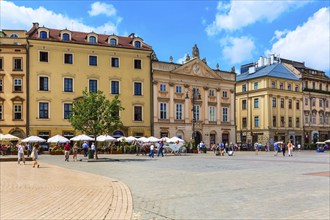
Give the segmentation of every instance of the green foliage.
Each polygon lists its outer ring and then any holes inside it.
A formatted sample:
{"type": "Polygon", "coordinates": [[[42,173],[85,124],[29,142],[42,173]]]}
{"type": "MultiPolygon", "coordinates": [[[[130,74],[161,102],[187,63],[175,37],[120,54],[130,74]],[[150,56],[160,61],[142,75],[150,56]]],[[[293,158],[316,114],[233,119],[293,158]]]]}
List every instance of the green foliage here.
{"type": "Polygon", "coordinates": [[[85,89],[82,97],[73,103],[73,113],[69,120],[74,129],[82,132],[82,133],[94,135],[95,137],[104,134],[108,134],[119,128],[122,124],[119,116],[119,112],[125,109],[121,105],[121,103],[117,96],[113,99],[111,101],[106,98],[102,91],[99,91],[95,93],[90,93],[85,89]]]}

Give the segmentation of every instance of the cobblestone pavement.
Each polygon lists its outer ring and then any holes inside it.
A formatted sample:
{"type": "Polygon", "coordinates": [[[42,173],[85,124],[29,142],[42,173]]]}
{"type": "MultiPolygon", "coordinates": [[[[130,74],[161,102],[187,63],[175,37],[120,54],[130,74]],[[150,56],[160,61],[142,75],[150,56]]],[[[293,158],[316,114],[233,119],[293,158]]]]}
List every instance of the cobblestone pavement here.
{"type": "Polygon", "coordinates": [[[131,193],[127,186],[118,180],[88,173],[63,168],[51,165],[41,162],[41,168],[32,168],[32,162],[26,162],[26,165],[18,165],[17,162],[0,162],[1,185],[0,196],[0,220],[45,219],[45,220],[56,219],[130,219],[132,216],[132,198],[131,193]]]}
{"type": "Polygon", "coordinates": [[[235,152],[234,156],[215,157],[212,153],[182,156],[168,156],[151,159],[145,156],[125,155],[100,155],[100,157],[112,158],[112,161],[94,163],[80,162],[64,162],[63,156],[56,156],[42,155],[39,160],[66,168],[118,179],[128,185],[133,195],[133,212],[132,219],[136,220],[145,219],[254,219],[330,219],[330,182],[329,173],[330,169],[329,152],[323,153],[318,153],[310,151],[294,152],[294,157],[283,157],[279,155],[275,158],[272,152],[260,152],[258,156],[251,152],[235,152]]]}

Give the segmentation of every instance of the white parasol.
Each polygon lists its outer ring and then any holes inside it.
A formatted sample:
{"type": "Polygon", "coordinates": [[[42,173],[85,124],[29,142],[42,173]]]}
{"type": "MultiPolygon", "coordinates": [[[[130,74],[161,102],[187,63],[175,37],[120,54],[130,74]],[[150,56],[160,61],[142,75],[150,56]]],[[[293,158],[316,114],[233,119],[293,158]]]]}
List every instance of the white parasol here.
{"type": "Polygon", "coordinates": [[[69,142],[69,139],[66,138],[60,135],[56,135],[52,137],[47,140],[48,143],[64,143],[69,142]]]}
{"type": "Polygon", "coordinates": [[[22,140],[22,142],[29,143],[39,143],[46,142],[46,140],[37,136],[30,136],[22,140]]]}
{"type": "Polygon", "coordinates": [[[86,135],[82,134],[83,135],[79,135],[74,137],[69,140],[73,141],[93,141],[94,139],[86,135]]]}
{"type": "Polygon", "coordinates": [[[98,136],[96,140],[99,142],[112,141],[117,140],[115,138],[109,135],[102,135],[98,136]]]}

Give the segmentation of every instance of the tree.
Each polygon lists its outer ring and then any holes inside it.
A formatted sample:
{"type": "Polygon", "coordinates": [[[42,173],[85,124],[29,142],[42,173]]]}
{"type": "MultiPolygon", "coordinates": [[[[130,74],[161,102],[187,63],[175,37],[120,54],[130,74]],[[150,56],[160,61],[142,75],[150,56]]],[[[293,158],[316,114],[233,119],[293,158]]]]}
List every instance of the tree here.
{"type": "Polygon", "coordinates": [[[119,115],[120,111],[124,110],[117,95],[111,101],[105,97],[102,91],[93,92],[89,92],[85,89],[83,92],[83,96],[74,102],[72,109],[73,113],[69,119],[71,124],[74,129],[86,134],[93,135],[94,137],[95,145],[96,159],[98,159],[97,150],[97,144],[96,140],[97,136],[111,133],[122,125],[119,115]]]}

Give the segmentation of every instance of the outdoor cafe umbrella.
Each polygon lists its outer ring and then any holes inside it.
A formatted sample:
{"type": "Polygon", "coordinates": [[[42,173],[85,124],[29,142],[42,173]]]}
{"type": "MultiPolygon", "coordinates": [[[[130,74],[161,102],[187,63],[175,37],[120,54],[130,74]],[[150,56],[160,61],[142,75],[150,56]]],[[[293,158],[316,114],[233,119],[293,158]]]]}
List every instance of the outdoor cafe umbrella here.
{"type": "Polygon", "coordinates": [[[69,139],[66,138],[60,135],[56,135],[52,137],[47,140],[48,143],[64,143],[69,142],[69,139]]]}
{"type": "Polygon", "coordinates": [[[144,141],[146,142],[157,142],[161,139],[159,139],[155,137],[151,136],[144,141]]]}
{"type": "Polygon", "coordinates": [[[330,139],[323,142],[327,143],[330,143],[330,139]]]}
{"type": "Polygon", "coordinates": [[[73,141],[93,141],[94,139],[86,135],[82,134],[83,135],[79,135],[74,137],[69,140],[73,141]]]}
{"type": "Polygon", "coordinates": [[[22,140],[22,142],[29,143],[39,143],[46,142],[46,140],[37,136],[30,136],[22,140]]]}
{"type": "Polygon", "coordinates": [[[117,140],[115,138],[109,135],[101,135],[99,136],[98,136],[96,140],[99,142],[110,141],[112,141],[117,140]]]}
{"type": "Polygon", "coordinates": [[[19,140],[19,138],[13,135],[9,134],[3,135],[5,134],[0,134],[0,139],[1,143],[3,141],[15,141],[19,140]]]}
{"type": "Polygon", "coordinates": [[[178,142],[183,142],[185,141],[175,136],[171,138],[167,141],[169,142],[173,142],[175,143],[178,142]]]}

